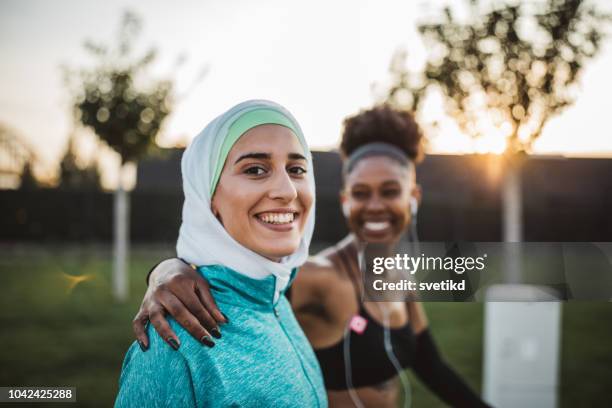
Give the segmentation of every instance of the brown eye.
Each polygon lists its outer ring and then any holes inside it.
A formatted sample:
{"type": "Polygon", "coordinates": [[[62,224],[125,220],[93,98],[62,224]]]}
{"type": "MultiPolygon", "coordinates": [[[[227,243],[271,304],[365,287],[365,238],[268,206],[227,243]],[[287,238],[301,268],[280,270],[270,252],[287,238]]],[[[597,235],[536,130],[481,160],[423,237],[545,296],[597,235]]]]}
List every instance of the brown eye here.
{"type": "Polygon", "coordinates": [[[252,166],[250,167],[249,167],[244,170],[244,174],[252,175],[255,176],[259,176],[265,174],[266,170],[263,167],[259,166],[252,166]]]}
{"type": "Polygon", "coordinates": [[[368,198],[369,198],[370,195],[368,191],[362,190],[353,190],[351,193],[352,197],[357,200],[364,200],[368,198]]]}
{"type": "Polygon", "coordinates": [[[288,169],[289,173],[290,173],[293,175],[299,176],[303,175],[308,172],[307,171],[306,169],[300,166],[294,166],[288,169]]]}
{"type": "Polygon", "coordinates": [[[400,195],[401,191],[398,189],[386,189],[382,191],[381,195],[385,198],[394,198],[400,195]]]}

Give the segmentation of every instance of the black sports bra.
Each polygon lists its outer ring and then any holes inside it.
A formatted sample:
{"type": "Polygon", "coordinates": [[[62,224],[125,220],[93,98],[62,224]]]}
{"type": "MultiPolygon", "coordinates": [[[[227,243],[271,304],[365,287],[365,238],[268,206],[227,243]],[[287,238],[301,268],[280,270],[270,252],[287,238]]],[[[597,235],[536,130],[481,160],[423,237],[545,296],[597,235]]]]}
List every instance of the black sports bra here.
{"type": "MultiPolygon", "coordinates": [[[[370,316],[360,299],[358,283],[351,279],[360,307],[357,315],[353,316],[348,325],[346,334],[336,344],[323,348],[314,350],[322,370],[326,389],[331,390],[342,390],[361,387],[378,385],[394,377],[399,374],[399,369],[404,369],[413,364],[416,346],[416,339],[410,323],[398,328],[386,328],[370,316]]],[[[343,247],[338,253],[342,266],[336,265],[337,267],[350,268],[349,256],[343,247]]],[[[349,276],[354,276],[347,270],[349,276]]]]}
{"type": "Polygon", "coordinates": [[[404,369],[410,366],[413,361],[416,343],[414,334],[409,323],[402,327],[396,329],[392,328],[386,329],[372,318],[362,304],[358,315],[354,316],[349,324],[349,331],[337,344],[321,349],[315,349],[315,353],[320,363],[324,378],[326,388],[330,390],[343,390],[354,388],[377,385],[390,379],[399,374],[397,366],[404,369]],[[387,353],[386,348],[385,331],[388,331],[388,342],[391,350],[387,353]]]}

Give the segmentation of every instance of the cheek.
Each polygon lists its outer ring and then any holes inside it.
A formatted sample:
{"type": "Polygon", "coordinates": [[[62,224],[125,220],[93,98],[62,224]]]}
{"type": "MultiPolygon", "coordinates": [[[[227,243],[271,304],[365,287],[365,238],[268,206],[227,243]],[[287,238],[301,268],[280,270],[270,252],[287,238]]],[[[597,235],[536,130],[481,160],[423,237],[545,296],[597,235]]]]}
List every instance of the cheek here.
{"type": "Polygon", "coordinates": [[[308,183],[304,180],[303,182],[299,182],[294,184],[298,195],[298,199],[303,209],[307,214],[311,213],[314,197],[311,189],[308,183]]]}
{"type": "Polygon", "coordinates": [[[344,203],[343,208],[345,216],[350,224],[354,224],[358,223],[363,206],[357,200],[349,199],[344,203]]]}
{"type": "Polygon", "coordinates": [[[226,227],[233,223],[236,228],[244,227],[244,218],[249,216],[249,210],[257,201],[258,197],[246,186],[242,186],[239,188],[227,188],[217,191],[214,201],[214,207],[220,215],[226,227]]]}
{"type": "Polygon", "coordinates": [[[391,203],[390,207],[397,218],[406,226],[410,221],[410,206],[409,201],[404,197],[395,200],[391,203]]]}

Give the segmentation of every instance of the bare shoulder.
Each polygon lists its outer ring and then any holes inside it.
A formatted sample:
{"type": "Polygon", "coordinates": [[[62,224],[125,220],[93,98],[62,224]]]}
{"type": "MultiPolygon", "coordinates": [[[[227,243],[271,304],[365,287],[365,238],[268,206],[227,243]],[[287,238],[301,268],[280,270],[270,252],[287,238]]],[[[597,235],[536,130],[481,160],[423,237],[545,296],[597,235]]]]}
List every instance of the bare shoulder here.
{"type": "Polygon", "coordinates": [[[334,296],[334,291],[339,287],[339,275],[333,262],[328,257],[318,255],[310,257],[305,264],[301,267],[292,284],[292,297],[291,302],[295,310],[306,305],[318,304],[322,307],[328,303],[328,299],[334,296]]]}
{"type": "Polygon", "coordinates": [[[308,258],[307,262],[303,265],[303,269],[311,270],[315,272],[320,272],[329,271],[334,269],[334,264],[328,257],[324,256],[320,253],[315,255],[308,258]]]}
{"type": "Polygon", "coordinates": [[[325,285],[333,281],[337,274],[334,265],[329,259],[323,257],[315,256],[308,259],[306,263],[301,268],[295,279],[294,284],[300,286],[304,284],[311,285],[325,285]]]}

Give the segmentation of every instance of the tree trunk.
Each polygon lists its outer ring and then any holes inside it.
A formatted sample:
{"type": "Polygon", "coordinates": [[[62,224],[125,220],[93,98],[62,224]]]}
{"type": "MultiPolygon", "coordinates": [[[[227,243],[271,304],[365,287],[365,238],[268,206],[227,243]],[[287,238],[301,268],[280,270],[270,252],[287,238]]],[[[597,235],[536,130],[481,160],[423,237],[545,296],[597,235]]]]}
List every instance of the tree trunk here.
{"type": "MultiPolygon", "coordinates": [[[[523,239],[523,217],[521,175],[522,160],[514,155],[506,158],[506,163],[502,185],[502,217],[503,239],[504,243],[520,243],[523,239]]],[[[520,283],[521,279],[521,262],[520,245],[507,244],[505,249],[504,264],[504,280],[508,283],[520,283]]]]}
{"type": "Polygon", "coordinates": [[[120,165],[119,184],[114,195],[114,211],[113,215],[114,221],[114,261],[112,285],[113,293],[116,300],[122,302],[127,300],[129,291],[129,284],[127,264],[129,249],[129,193],[123,188],[123,174],[124,166],[120,165]]]}

